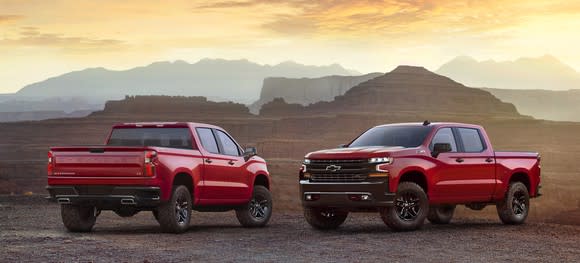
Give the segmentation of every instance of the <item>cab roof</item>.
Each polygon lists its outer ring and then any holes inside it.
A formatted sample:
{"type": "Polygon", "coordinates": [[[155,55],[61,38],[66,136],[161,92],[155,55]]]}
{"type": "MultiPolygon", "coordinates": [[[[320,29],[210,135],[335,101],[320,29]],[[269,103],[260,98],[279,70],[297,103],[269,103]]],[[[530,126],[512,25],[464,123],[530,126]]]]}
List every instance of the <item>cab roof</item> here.
{"type": "Polygon", "coordinates": [[[120,123],[113,125],[113,128],[136,128],[149,127],[147,128],[166,127],[170,128],[172,127],[176,128],[178,127],[183,128],[190,127],[194,128],[196,127],[200,127],[215,128],[222,129],[221,127],[213,125],[203,123],[189,122],[135,122],[133,123],[120,123]]]}
{"type": "Polygon", "coordinates": [[[376,127],[393,126],[424,126],[437,127],[435,128],[442,127],[457,127],[476,128],[481,129],[482,127],[483,126],[472,124],[463,123],[449,122],[432,122],[434,123],[426,122],[410,122],[408,123],[399,123],[385,124],[376,126],[376,127]]]}

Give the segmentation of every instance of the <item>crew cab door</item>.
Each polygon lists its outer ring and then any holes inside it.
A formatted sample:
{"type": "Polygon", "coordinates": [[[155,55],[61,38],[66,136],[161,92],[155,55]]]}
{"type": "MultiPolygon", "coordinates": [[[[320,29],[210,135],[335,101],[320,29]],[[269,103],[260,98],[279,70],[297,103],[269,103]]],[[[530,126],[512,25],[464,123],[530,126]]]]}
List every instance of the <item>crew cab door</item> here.
{"type": "Polygon", "coordinates": [[[474,128],[452,127],[440,128],[432,140],[431,147],[436,143],[450,143],[452,146],[452,152],[438,154],[440,155],[436,158],[441,162],[434,175],[434,187],[431,198],[442,202],[469,202],[488,201],[493,193],[495,185],[495,161],[492,150],[486,144],[480,131],[474,128]]]}
{"type": "Polygon", "coordinates": [[[455,130],[460,143],[460,147],[461,157],[463,161],[457,165],[461,170],[462,175],[465,181],[463,185],[465,193],[478,201],[489,201],[491,198],[495,189],[496,182],[495,167],[495,158],[493,150],[488,144],[480,130],[475,128],[457,127],[455,130]]]}
{"type": "Polygon", "coordinates": [[[204,151],[204,163],[202,175],[203,185],[200,197],[208,200],[201,200],[206,204],[221,204],[238,203],[247,198],[249,190],[248,179],[242,166],[246,163],[241,155],[241,151],[235,142],[224,132],[220,130],[211,128],[195,128],[204,151]]]}

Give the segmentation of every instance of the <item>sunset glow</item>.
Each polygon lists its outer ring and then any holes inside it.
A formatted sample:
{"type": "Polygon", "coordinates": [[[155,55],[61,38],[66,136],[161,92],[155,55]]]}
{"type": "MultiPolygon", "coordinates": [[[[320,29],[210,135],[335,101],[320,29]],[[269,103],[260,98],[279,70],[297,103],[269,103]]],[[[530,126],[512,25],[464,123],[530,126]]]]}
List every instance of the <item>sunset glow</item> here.
{"type": "Polygon", "coordinates": [[[28,84],[75,70],[91,67],[122,69],[145,65],[162,60],[184,60],[192,63],[202,58],[248,59],[262,64],[276,64],[290,59],[303,64],[323,65],[335,63],[362,73],[387,71],[400,64],[421,65],[433,70],[445,62],[459,55],[468,55],[479,59],[510,60],[522,57],[533,57],[551,54],[576,69],[580,69],[580,1],[521,1],[431,1],[427,0],[347,1],[272,0],[208,1],[106,1],[40,0],[22,1],[0,0],[0,89],[0,93],[14,92],[28,84]]]}

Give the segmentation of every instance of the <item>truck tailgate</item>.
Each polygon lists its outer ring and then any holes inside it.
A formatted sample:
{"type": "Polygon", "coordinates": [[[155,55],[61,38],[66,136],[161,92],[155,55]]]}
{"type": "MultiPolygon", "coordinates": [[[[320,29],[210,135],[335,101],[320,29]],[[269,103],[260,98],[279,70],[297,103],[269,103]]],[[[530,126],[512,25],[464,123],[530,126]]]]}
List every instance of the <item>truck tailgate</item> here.
{"type": "Polygon", "coordinates": [[[90,147],[80,146],[78,147],[55,147],[51,148],[53,171],[53,176],[74,177],[144,177],[145,159],[147,148],[141,147],[122,147],[100,146],[90,147]]]}

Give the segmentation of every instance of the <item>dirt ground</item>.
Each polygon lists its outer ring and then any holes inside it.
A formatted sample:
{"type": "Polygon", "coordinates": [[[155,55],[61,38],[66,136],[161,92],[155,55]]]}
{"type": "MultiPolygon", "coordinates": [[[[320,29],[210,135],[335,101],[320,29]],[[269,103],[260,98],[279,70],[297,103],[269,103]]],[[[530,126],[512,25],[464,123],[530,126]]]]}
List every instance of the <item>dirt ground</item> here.
{"type": "Polygon", "coordinates": [[[99,217],[93,233],[67,233],[61,224],[58,204],[49,203],[38,196],[27,197],[0,196],[0,261],[5,262],[189,262],[209,261],[214,262],[361,262],[368,261],[379,262],[483,262],[498,261],[569,262],[580,261],[580,226],[528,222],[521,226],[508,226],[500,224],[498,219],[456,219],[448,226],[434,226],[427,223],[421,231],[399,233],[389,230],[376,214],[352,214],[340,229],[328,232],[315,231],[307,225],[298,211],[276,211],[268,227],[260,229],[248,229],[240,227],[233,212],[219,213],[194,213],[189,231],[180,235],[160,233],[159,227],[150,212],[143,212],[131,218],[121,218],[110,212],[103,212],[99,217]]]}

